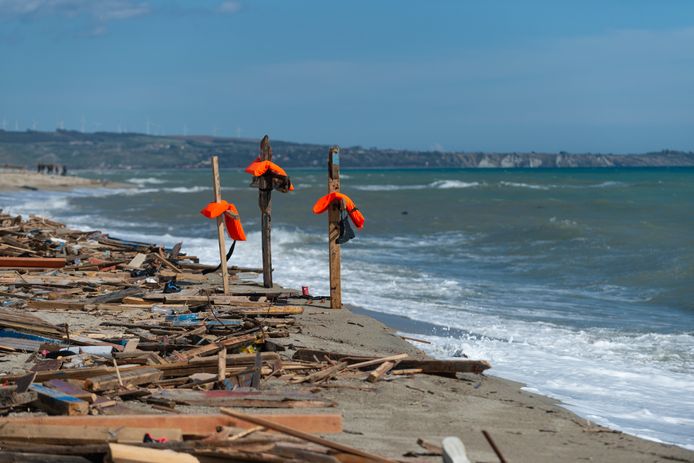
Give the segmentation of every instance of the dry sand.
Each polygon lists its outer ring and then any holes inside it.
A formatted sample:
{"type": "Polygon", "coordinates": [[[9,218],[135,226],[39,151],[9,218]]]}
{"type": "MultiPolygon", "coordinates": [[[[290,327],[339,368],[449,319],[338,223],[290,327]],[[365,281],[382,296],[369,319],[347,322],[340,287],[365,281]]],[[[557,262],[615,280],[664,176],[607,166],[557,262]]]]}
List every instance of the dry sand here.
{"type": "MultiPolygon", "coordinates": [[[[438,445],[444,436],[459,436],[466,446],[472,462],[498,462],[497,458],[480,431],[488,430],[508,461],[516,463],[525,462],[589,461],[602,462],[694,462],[694,453],[679,447],[648,441],[593,425],[571,413],[549,398],[521,391],[521,384],[491,376],[477,375],[463,375],[456,379],[422,375],[398,378],[373,384],[363,381],[365,374],[359,373],[354,377],[331,383],[331,387],[299,386],[275,379],[262,383],[265,389],[316,391],[324,397],[338,402],[337,409],[314,409],[315,413],[340,411],[344,417],[344,432],[327,438],[405,461],[441,461],[441,457],[421,456],[413,458],[402,456],[408,452],[423,452],[416,442],[419,437],[438,445]]],[[[287,348],[287,355],[300,347],[322,349],[336,352],[385,356],[396,353],[407,353],[416,357],[425,357],[424,353],[398,336],[396,332],[370,316],[359,315],[348,309],[332,310],[318,303],[306,306],[305,314],[297,316],[297,327],[289,338],[272,339],[287,348]]],[[[75,312],[53,312],[37,311],[33,313],[53,323],[66,322],[74,329],[95,329],[103,319],[94,314],[75,312]]],[[[0,363],[0,371],[16,371],[30,365],[23,362],[26,356],[7,356],[8,363],[0,363]]],[[[182,413],[217,413],[217,408],[178,406],[182,413]]],[[[128,406],[150,412],[148,406],[130,401],[128,406]]],[[[265,410],[272,413],[292,413],[288,410],[265,410]]],[[[306,302],[296,298],[291,304],[301,304],[306,302]]],[[[254,409],[250,413],[264,413],[254,409]]]]}
{"type": "Polygon", "coordinates": [[[40,174],[32,171],[10,170],[2,170],[0,173],[0,191],[37,190],[65,191],[77,188],[112,187],[127,187],[128,185],[117,184],[113,182],[91,179],[73,176],[67,176],[40,174]]]}

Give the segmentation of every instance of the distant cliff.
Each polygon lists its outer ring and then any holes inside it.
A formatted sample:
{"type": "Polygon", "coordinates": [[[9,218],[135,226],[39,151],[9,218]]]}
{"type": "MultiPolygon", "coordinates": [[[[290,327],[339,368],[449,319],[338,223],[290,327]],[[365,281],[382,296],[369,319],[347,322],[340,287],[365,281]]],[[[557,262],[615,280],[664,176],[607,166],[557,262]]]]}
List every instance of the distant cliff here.
{"type": "MultiPolygon", "coordinates": [[[[208,165],[210,155],[219,154],[222,167],[245,167],[258,153],[258,140],[251,139],[202,136],[151,136],[133,133],[84,133],[73,131],[39,132],[35,131],[15,132],[0,130],[0,165],[22,165],[33,168],[37,163],[65,164],[70,168],[194,168],[208,165]]],[[[694,166],[694,153],[666,150],[654,153],[622,155],[606,154],[533,153],[430,152],[356,147],[343,147],[340,155],[343,167],[401,167],[522,168],[603,167],[641,167],[694,166]]],[[[328,146],[272,140],[274,160],[286,167],[308,167],[325,165],[328,146]]]]}

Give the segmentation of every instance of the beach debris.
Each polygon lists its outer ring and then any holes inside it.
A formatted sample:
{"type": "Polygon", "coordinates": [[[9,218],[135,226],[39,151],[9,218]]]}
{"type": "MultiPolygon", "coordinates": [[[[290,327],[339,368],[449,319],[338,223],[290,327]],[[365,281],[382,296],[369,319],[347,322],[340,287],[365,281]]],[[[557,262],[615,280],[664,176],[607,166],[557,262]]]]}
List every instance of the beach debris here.
{"type": "Polygon", "coordinates": [[[444,463],[471,463],[467,456],[465,447],[462,441],[458,437],[450,436],[442,439],[441,451],[444,463]]]}
{"type": "Polygon", "coordinates": [[[181,252],[181,243],[172,248],[115,238],[97,231],[74,231],[55,221],[33,216],[26,218],[0,213],[0,254],[11,266],[0,266],[0,362],[24,356],[21,364],[0,376],[0,452],[19,455],[30,452],[39,461],[80,461],[84,460],[141,461],[145,454],[177,461],[195,461],[213,458],[259,461],[391,461],[384,458],[312,435],[342,432],[342,414],[333,412],[340,403],[320,395],[324,388],[350,388],[368,393],[383,381],[405,380],[414,374],[454,375],[458,373],[480,373],[490,366],[485,362],[465,359],[447,360],[416,359],[404,353],[366,356],[294,347],[281,341],[302,330],[297,318],[305,309],[294,304],[300,292],[275,286],[267,287],[243,276],[248,273],[260,274],[262,270],[223,265],[229,275],[225,279],[211,266],[200,264],[197,258],[181,252]],[[264,410],[262,418],[242,413],[237,409],[264,410]],[[202,408],[208,415],[190,414],[202,408]],[[312,410],[320,413],[292,413],[312,410]]]}

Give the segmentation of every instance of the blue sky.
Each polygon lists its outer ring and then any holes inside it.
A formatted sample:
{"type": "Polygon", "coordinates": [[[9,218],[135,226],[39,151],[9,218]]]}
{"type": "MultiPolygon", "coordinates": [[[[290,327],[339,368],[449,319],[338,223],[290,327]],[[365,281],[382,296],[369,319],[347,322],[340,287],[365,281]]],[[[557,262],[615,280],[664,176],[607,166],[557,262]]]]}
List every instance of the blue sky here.
{"type": "Polygon", "coordinates": [[[694,150],[694,1],[560,1],[372,0],[368,1],[298,0],[197,0],[0,0],[0,119],[6,128],[52,130],[60,125],[72,129],[147,132],[179,133],[255,137],[268,133],[275,139],[322,143],[418,149],[506,151],[641,152],[666,148],[694,150]]]}

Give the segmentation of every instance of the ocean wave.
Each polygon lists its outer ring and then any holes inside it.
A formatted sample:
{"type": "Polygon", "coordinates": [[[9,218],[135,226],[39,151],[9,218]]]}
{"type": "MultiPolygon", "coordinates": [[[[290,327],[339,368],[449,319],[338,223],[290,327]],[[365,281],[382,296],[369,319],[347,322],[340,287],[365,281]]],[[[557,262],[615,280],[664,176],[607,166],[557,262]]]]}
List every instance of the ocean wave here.
{"type": "Polygon", "coordinates": [[[440,180],[427,184],[401,185],[384,184],[364,185],[357,185],[352,188],[364,191],[388,191],[411,190],[438,189],[454,189],[471,188],[480,186],[480,182],[467,182],[456,180],[440,180]]]}
{"type": "Polygon", "coordinates": [[[127,180],[127,182],[135,184],[141,186],[149,184],[162,184],[166,183],[166,181],[158,178],[150,177],[146,177],[148,178],[131,178],[127,180]]]}
{"type": "Polygon", "coordinates": [[[192,193],[204,191],[209,191],[213,189],[211,187],[203,186],[195,186],[191,187],[178,187],[164,188],[160,190],[166,192],[179,193],[192,193]]]}
{"type": "Polygon", "coordinates": [[[530,184],[519,182],[502,181],[498,183],[502,186],[508,187],[523,188],[541,190],[549,190],[552,186],[534,184],[530,184]]]}
{"type": "Polygon", "coordinates": [[[580,189],[603,188],[608,188],[628,186],[630,184],[619,181],[607,181],[595,184],[538,184],[510,181],[502,181],[498,183],[501,187],[522,188],[537,190],[568,189],[580,189]]]}

